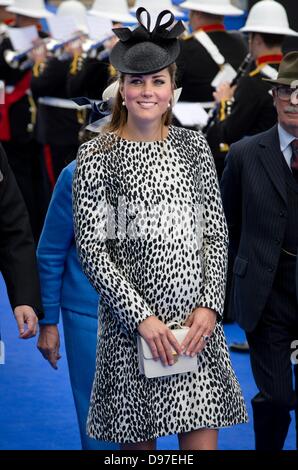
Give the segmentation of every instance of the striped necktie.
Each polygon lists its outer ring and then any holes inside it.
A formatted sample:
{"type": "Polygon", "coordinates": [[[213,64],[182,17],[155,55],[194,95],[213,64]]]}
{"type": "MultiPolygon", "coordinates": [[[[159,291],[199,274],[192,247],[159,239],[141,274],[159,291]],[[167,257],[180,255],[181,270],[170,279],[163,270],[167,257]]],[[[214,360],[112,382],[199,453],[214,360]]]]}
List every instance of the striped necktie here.
{"type": "Polygon", "coordinates": [[[297,182],[298,184],[298,139],[294,139],[291,143],[292,151],[292,155],[290,163],[291,168],[293,175],[297,182]]]}

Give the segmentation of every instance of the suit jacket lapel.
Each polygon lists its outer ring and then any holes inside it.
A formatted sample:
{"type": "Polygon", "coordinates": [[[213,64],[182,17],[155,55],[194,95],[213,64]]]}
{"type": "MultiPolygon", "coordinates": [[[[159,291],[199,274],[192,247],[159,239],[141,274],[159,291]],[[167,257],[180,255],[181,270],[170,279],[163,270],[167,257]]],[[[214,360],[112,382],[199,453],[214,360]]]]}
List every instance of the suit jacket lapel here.
{"type": "Polygon", "coordinates": [[[260,159],[269,176],[277,190],[287,204],[287,196],[285,178],[283,177],[284,171],[282,160],[283,156],[281,153],[279,140],[277,126],[275,126],[268,131],[261,142],[259,143],[260,147],[260,159]]]}

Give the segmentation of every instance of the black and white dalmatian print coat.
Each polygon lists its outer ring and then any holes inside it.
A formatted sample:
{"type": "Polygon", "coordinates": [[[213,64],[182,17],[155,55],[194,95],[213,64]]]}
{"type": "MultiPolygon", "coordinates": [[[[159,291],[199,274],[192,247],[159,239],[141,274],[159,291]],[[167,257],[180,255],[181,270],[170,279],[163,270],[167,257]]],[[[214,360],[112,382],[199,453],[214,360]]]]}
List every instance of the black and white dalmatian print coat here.
{"type": "Polygon", "coordinates": [[[171,126],[166,140],[150,142],[137,142],[125,140],[112,133],[103,134],[80,147],[73,189],[74,220],[77,245],[83,268],[93,285],[101,295],[96,368],[87,426],[89,435],[97,439],[122,443],[146,441],[161,436],[204,428],[219,428],[247,421],[246,408],[238,382],[232,369],[220,318],[223,311],[227,255],[227,230],[213,160],[205,140],[201,133],[171,126]],[[149,379],[139,373],[136,335],[138,325],[150,315],[155,315],[164,322],[176,321],[182,324],[197,306],[208,307],[218,312],[218,321],[214,332],[202,353],[198,355],[198,370],[193,372],[149,379]]]}

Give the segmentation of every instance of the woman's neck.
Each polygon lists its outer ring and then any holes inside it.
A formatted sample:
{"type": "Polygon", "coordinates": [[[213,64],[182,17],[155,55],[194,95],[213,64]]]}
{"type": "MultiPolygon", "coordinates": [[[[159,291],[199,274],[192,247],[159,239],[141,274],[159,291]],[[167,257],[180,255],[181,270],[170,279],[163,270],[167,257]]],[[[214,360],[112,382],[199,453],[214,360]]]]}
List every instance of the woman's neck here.
{"type": "Polygon", "coordinates": [[[162,122],[147,123],[141,124],[140,122],[136,123],[128,118],[127,122],[121,131],[121,137],[122,137],[128,140],[141,141],[153,141],[162,140],[166,138],[168,134],[168,128],[162,124],[162,122]]]}

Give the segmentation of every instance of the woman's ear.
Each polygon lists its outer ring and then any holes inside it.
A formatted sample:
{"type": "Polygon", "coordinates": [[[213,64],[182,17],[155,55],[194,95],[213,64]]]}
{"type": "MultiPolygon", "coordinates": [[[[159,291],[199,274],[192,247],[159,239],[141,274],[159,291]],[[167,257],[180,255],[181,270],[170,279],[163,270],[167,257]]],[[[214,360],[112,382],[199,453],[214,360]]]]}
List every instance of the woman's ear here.
{"type": "Polygon", "coordinates": [[[120,83],[119,88],[119,92],[122,98],[123,100],[124,98],[124,87],[123,83],[120,83]]]}

